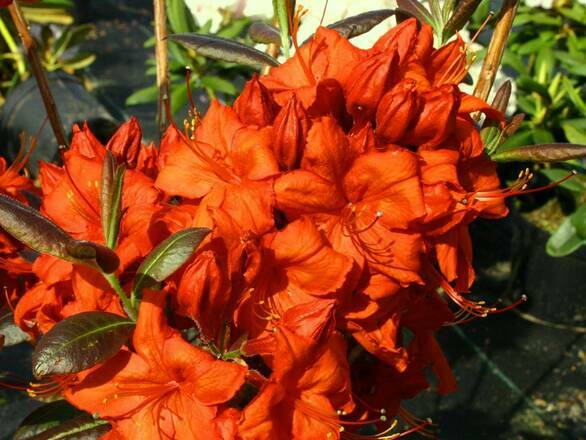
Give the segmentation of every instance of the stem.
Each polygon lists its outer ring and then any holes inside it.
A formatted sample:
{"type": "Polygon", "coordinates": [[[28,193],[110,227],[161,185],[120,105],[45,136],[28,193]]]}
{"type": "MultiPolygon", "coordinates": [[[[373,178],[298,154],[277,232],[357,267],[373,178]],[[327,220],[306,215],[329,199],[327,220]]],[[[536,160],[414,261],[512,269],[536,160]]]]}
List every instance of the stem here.
{"type": "Polygon", "coordinates": [[[488,97],[501,61],[516,12],[519,0],[505,0],[501,9],[498,20],[483,63],[478,82],[474,90],[473,95],[485,101],[488,97]]]}
{"type": "Polygon", "coordinates": [[[167,126],[168,121],[167,119],[171,115],[166,115],[165,108],[165,100],[170,98],[169,87],[168,49],[166,40],[167,32],[166,0],[154,0],[155,31],[156,43],[155,49],[156,55],[156,67],[157,85],[159,94],[158,103],[158,112],[159,134],[161,138],[167,126]]]}
{"type": "MultiPolygon", "coordinates": [[[[270,44],[269,44],[267,48],[266,53],[272,57],[275,58],[278,56],[280,47],[277,45],[272,43],[270,44]]],[[[271,66],[265,65],[262,69],[261,74],[264,75],[268,74],[270,72],[271,66]]]]}
{"type": "Polygon", "coordinates": [[[27,54],[32,72],[36,79],[41,96],[56,139],[59,145],[67,146],[68,144],[54,99],[50,90],[47,78],[40,59],[38,55],[35,41],[30,33],[28,24],[16,0],[8,7],[10,14],[27,54]]]}
{"type": "Polygon", "coordinates": [[[20,77],[23,78],[26,76],[26,67],[24,61],[20,52],[13,38],[1,17],[0,18],[0,33],[5,41],[11,53],[14,57],[16,64],[17,71],[20,77]]]}
{"type": "Polygon", "coordinates": [[[135,322],[137,318],[137,312],[135,307],[133,303],[129,297],[126,294],[122,288],[115,274],[103,274],[104,278],[107,280],[111,287],[115,290],[119,297],[128,316],[135,322]]]}

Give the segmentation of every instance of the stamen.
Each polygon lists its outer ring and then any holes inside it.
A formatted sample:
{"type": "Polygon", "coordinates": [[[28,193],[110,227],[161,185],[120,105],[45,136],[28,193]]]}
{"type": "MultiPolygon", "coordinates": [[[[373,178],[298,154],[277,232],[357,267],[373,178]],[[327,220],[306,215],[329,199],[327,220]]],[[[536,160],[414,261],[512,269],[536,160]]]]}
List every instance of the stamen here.
{"type": "Polygon", "coordinates": [[[186,68],[185,82],[186,80],[187,93],[191,111],[195,117],[196,114],[199,118],[199,112],[196,107],[194,102],[191,88],[191,84],[190,80],[191,80],[192,71],[190,67],[186,65],[185,70],[186,68]]]}
{"type": "MultiPolygon", "coordinates": [[[[301,67],[304,72],[307,79],[311,85],[315,85],[316,83],[313,73],[309,65],[305,61],[300,53],[297,36],[301,20],[308,11],[298,4],[294,17],[291,17],[291,4],[290,0],[286,0],[290,34],[296,51],[295,55],[299,62],[301,67]]],[[[309,60],[311,60],[311,49],[309,52],[309,60]]]]}
{"type": "Polygon", "coordinates": [[[533,173],[527,168],[520,172],[517,180],[512,185],[507,188],[489,191],[481,191],[467,195],[465,199],[482,202],[499,202],[504,199],[512,196],[529,194],[542,191],[556,187],[578,174],[574,169],[565,177],[551,184],[544,186],[527,190],[528,183],[533,177],[533,173]]]}
{"type": "Polygon", "coordinates": [[[493,18],[495,12],[491,11],[490,11],[485,19],[470,41],[470,42],[466,44],[467,49],[466,50],[474,43],[475,43],[477,39],[481,33],[486,27],[487,26],[489,21],[493,18]]]}

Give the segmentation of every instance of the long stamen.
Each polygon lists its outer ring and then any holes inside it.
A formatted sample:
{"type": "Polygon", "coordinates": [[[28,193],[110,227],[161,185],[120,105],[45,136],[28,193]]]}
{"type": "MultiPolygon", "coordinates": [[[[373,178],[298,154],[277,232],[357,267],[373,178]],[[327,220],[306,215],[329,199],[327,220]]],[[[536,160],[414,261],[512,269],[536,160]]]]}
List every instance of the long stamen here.
{"type": "MultiPolygon", "coordinates": [[[[290,33],[296,52],[295,55],[307,79],[311,85],[315,85],[316,83],[315,79],[310,67],[303,58],[299,50],[298,40],[297,36],[302,17],[308,12],[299,4],[293,18],[291,15],[291,5],[289,0],[286,0],[290,33]]],[[[309,55],[311,61],[311,49],[309,55]]]]}
{"type": "Polygon", "coordinates": [[[573,177],[578,173],[573,169],[568,175],[561,179],[548,185],[527,190],[528,182],[533,178],[533,173],[528,169],[525,170],[521,171],[517,180],[512,185],[507,188],[489,191],[480,191],[470,194],[461,201],[461,203],[466,204],[470,201],[489,202],[499,202],[503,199],[514,196],[529,194],[542,191],[556,187],[573,177]]]}
{"type": "Polygon", "coordinates": [[[358,226],[359,220],[368,209],[365,205],[358,213],[354,204],[350,203],[343,211],[341,217],[341,222],[342,232],[344,236],[349,237],[355,247],[367,261],[376,264],[387,264],[393,261],[394,257],[391,251],[392,246],[392,242],[381,244],[381,238],[374,238],[374,242],[367,241],[361,234],[362,234],[372,229],[385,214],[381,211],[377,211],[373,219],[365,226],[358,226]]]}

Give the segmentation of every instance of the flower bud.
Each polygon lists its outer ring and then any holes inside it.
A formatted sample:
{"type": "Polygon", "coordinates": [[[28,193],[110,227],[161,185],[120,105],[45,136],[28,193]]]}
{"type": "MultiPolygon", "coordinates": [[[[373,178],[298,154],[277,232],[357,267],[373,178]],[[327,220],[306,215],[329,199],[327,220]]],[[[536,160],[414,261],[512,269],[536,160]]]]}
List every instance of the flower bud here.
{"type": "Polygon", "coordinates": [[[420,95],[421,104],[418,112],[417,119],[412,127],[401,141],[402,144],[412,145],[426,149],[435,148],[448,138],[455,131],[457,113],[460,103],[460,93],[457,87],[452,85],[445,85],[420,95]]]}
{"type": "Polygon", "coordinates": [[[296,100],[295,95],[292,95],[288,102],[280,111],[275,118],[273,126],[273,148],[278,162],[281,168],[289,170],[295,168],[299,165],[309,128],[309,120],[306,113],[299,102],[296,100]]]}
{"type": "Polygon", "coordinates": [[[353,116],[356,123],[360,124],[371,119],[374,115],[377,107],[388,86],[391,71],[391,67],[394,63],[395,57],[394,53],[390,56],[384,53],[373,57],[360,64],[353,70],[348,83],[346,109],[353,116]]]}
{"type": "Polygon", "coordinates": [[[134,168],[136,165],[137,159],[141,145],[142,133],[139,123],[134,116],[129,121],[123,124],[115,133],[107,144],[106,148],[112,152],[118,163],[124,163],[130,168],[134,168]]]}
{"type": "Polygon", "coordinates": [[[415,89],[416,83],[411,80],[404,80],[398,84],[391,90],[384,95],[379,104],[376,115],[376,134],[384,143],[394,143],[401,139],[409,126],[416,116],[418,111],[417,100],[417,94],[415,89]]]}
{"type": "Polygon", "coordinates": [[[261,84],[256,74],[246,85],[240,95],[235,101],[233,107],[242,123],[249,125],[256,125],[260,127],[264,127],[272,124],[275,116],[275,104],[270,94],[264,85],[261,84]]]}

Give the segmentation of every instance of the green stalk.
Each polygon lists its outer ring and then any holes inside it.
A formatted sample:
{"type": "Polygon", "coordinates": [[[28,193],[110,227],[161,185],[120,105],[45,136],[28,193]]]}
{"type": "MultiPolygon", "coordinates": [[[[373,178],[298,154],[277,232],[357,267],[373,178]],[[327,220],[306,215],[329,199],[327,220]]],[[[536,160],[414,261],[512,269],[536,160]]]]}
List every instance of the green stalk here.
{"type": "Polygon", "coordinates": [[[134,298],[128,298],[126,294],[122,288],[115,274],[103,274],[104,278],[107,280],[111,287],[115,290],[119,297],[122,303],[124,308],[130,319],[136,322],[137,316],[137,312],[134,303],[134,298]]]}
{"type": "Polygon", "coordinates": [[[15,41],[9,31],[1,17],[0,18],[0,33],[5,41],[10,51],[13,55],[16,63],[16,67],[20,77],[23,78],[26,74],[26,67],[22,56],[15,41]]]}

